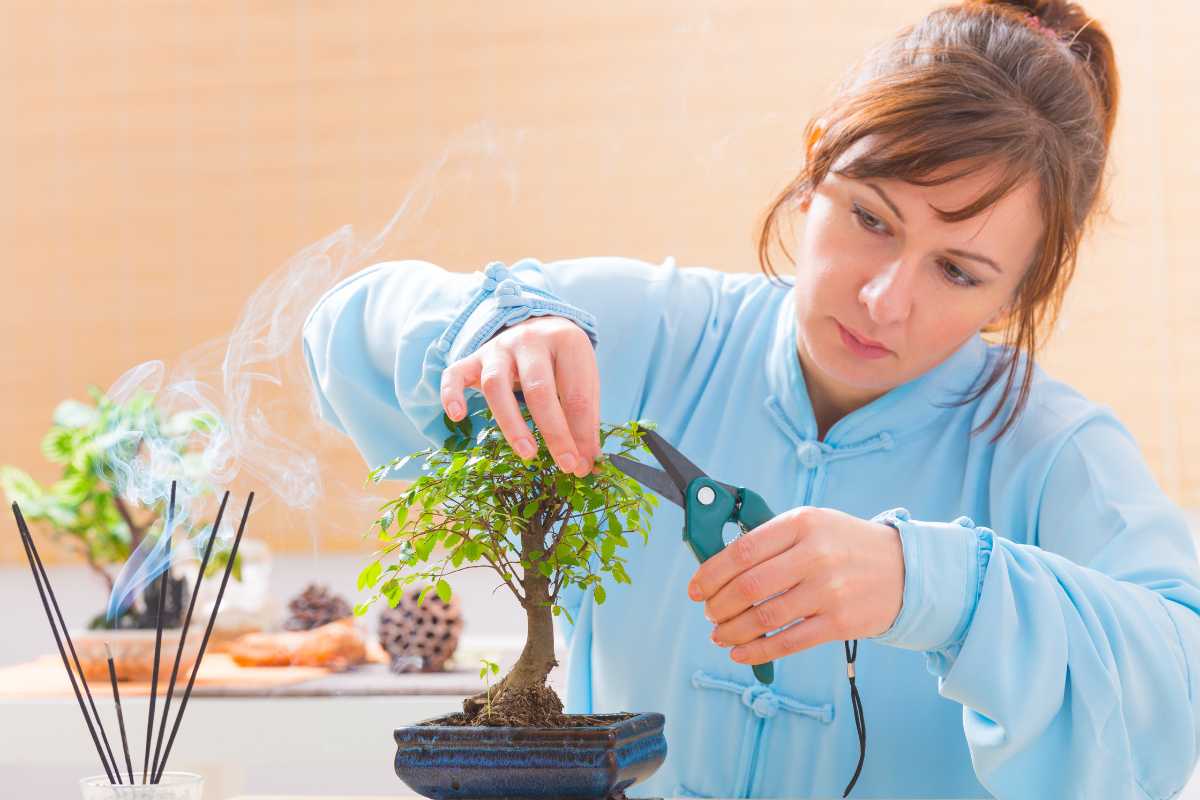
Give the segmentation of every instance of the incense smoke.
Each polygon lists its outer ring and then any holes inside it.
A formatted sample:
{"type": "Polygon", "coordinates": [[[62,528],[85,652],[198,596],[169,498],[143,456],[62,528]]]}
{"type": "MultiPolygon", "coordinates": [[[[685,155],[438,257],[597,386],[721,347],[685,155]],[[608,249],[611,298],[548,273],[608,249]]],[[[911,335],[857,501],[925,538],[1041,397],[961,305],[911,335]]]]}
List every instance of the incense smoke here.
{"type": "MultiPolygon", "coordinates": [[[[273,500],[305,513],[314,547],[317,537],[314,509],[326,492],[318,441],[331,430],[319,420],[317,399],[310,386],[300,344],[302,324],[318,299],[340,279],[379,260],[385,247],[403,257],[412,257],[416,226],[427,215],[440,179],[439,195],[446,195],[446,178],[466,191],[488,190],[515,201],[517,185],[510,154],[502,151],[495,132],[483,124],[467,130],[414,178],[401,204],[379,233],[363,242],[348,225],[301,250],[281,266],[249,297],[231,334],[188,351],[173,368],[157,360],[135,366],[117,380],[107,394],[121,403],[141,393],[153,394],[162,419],[184,422],[200,417],[208,422],[201,431],[190,433],[187,452],[180,455],[164,436],[179,431],[125,430],[116,437],[122,445],[108,450],[106,474],[115,491],[132,505],[165,507],[172,481],[177,481],[176,512],[168,535],[148,535],[128,559],[115,582],[108,608],[109,621],[118,617],[149,584],[189,549],[199,552],[207,540],[218,500],[223,490],[254,489],[257,511],[273,500]],[[173,537],[174,557],[167,545],[173,537]],[[461,168],[447,174],[449,165],[461,168]]],[[[226,515],[217,539],[231,540],[235,515],[226,515]]],[[[506,148],[521,143],[519,130],[506,148]]]]}

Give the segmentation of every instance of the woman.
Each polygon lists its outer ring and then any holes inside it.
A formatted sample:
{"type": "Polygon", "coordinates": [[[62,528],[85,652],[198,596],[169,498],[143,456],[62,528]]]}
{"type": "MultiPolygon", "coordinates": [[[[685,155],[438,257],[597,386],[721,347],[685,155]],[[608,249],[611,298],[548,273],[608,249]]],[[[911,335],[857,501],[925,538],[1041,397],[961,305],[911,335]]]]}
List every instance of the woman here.
{"type": "Polygon", "coordinates": [[[660,505],[649,543],[629,553],[631,580],[596,607],[589,594],[571,596],[567,711],[662,710],[668,719],[669,760],[638,793],[671,796],[829,796],[842,791],[860,756],[841,641],[862,640],[856,668],[866,710],[869,753],[854,792],[861,797],[1166,798],[1185,785],[1196,757],[1200,573],[1186,521],[1156,485],[1130,435],[1109,411],[1042,373],[1031,358],[1069,283],[1082,230],[1097,206],[1117,102],[1117,79],[1109,39],[1075,4],[970,2],[933,13],[871,55],[806,134],[806,168],[771,206],[760,237],[759,260],[770,275],[776,242],[795,265],[794,289],[758,276],[606,258],[490,265],[483,275],[455,275],[423,262],[380,263],[328,293],[306,324],[305,346],[325,417],[353,437],[371,465],[443,440],[442,410],[455,419],[487,402],[516,453],[530,457],[534,441],[519,412],[519,389],[560,468],[583,476],[599,456],[597,422],[645,419],[714,478],[756,489],[781,514],[698,569],[678,537],[682,511],[660,505]],[[757,685],[747,664],[776,661],[776,682],[757,685]],[[801,229],[792,255],[780,230],[785,222],[801,229]],[[1003,332],[1003,344],[987,344],[980,332],[1003,332]]]}

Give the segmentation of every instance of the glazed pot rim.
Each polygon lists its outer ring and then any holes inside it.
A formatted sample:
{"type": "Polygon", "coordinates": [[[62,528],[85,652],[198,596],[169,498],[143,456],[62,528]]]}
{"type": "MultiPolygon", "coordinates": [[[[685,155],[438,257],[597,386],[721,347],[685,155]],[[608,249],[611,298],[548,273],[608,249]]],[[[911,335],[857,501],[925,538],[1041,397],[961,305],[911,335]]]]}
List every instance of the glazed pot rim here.
{"type": "Polygon", "coordinates": [[[613,721],[607,724],[569,727],[429,725],[423,723],[442,718],[445,714],[395,729],[394,737],[399,745],[421,745],[432,739],[473,742],[479,745],[505,741],[530,741],[551,742],[557,740],[576,742],[595,740],[599,741],[631,738],[635,739],[658,732],[665,726],[665,715],[660,712],[614,712],[602,714],[568,714],[569,717],[614,717],[613,721]]]}

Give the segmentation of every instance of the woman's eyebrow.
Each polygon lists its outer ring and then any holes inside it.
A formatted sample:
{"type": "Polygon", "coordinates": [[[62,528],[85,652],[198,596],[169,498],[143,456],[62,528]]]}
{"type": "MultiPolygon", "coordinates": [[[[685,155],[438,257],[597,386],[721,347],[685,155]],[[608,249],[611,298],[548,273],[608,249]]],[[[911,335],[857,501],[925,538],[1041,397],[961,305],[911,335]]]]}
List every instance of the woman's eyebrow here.
{"type": "Polygon", "coordinates": [[[901,222],[905,222],[903,215],[898,208],[883,190],[877,185],[871,182],[863,181],[864,184],[878,194],[882,200],[899,219],[901,222]]]}
{"type": "Polygon", "coordinates": [[[945,251],[950,254],[984,263],[989,266],[998,273],[1003,274],[1003,272],[995,261],[983,255],[958,249],[949,249],[945,251]]]}

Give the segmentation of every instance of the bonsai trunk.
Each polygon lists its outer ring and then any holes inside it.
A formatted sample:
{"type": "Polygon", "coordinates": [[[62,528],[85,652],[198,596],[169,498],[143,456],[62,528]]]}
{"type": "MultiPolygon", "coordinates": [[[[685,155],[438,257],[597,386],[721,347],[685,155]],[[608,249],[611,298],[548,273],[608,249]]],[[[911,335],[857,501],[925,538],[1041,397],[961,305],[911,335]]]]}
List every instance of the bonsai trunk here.
{"type": "MultiPolygon", "coordinates": [[[[547,677],[555,664],[553,621],[550,598],[550,580],[534,567],[530,567],[522,578],[523,602],[527,623],[527,633],[523,650],[512,668],[489,692],[485,691],[465,700],[463,706],[465,715],[474,716],[489,706],[494,707],[507,699],[518,702],[533,695],[549,693],[561,712],[561,703],[546,684],[547,677]]],[[[530,552],[542,545],[542,536],[536,532],[522,534],[524,552],[530,552]]]]}
{"type": "Polygon", "coordinates": [[[554,650],[554,639],[551,607],[548,603],[548,581],[544,578],[539,581],[540,596],[530,594],[530,587],[526,581],[526,602],[527,632],[525,644],[519,658],[503,681],[505,689],[520,690],[538,688],[544,685],[551,669],[556,665],[554,650]]]}

